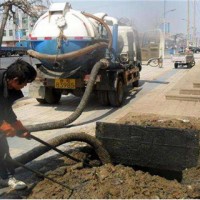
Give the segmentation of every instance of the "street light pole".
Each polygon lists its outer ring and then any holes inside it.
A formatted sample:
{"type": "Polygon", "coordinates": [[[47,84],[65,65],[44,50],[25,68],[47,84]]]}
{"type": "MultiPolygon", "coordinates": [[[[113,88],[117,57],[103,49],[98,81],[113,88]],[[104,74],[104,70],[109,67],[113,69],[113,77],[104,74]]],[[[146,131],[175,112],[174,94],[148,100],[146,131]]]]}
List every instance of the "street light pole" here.
{"type": "Polygon", "coordinates": [[[164,48],[165,46],[165,24],[166,10],[166,1],[164,0],[164,7],[163,20],[163,30],[164,44],[164,48]]]}
{"type": "MultiPolygon", "coordinates": [[[[165,24],[166,26],[166,15],[167,13],[175,11],[177,9],[173,9],[166,11],[166,0],[164,0],[164,6],[163,19],[163,31],[164,45],[164,52],[165,50],[165,43],[166,29],[165,24]]],[[[164,54],[163,57],[164,59],[164,54]]]]}
{"type": "Polygon", "coordinates": [[[164,6],[163,19],[163,31],[164,41],[165,41],[166,27],[165,28],[166,22],[166,15],[167,13],[175,11],[177,9],[173,9],[166,11],[166,0],[164,0],[164,6]]]}
{"type": "Polygon", "coordinates": [[[193,4],[194,2],[193,6],[195,7],[193,8],[194,12],[193,17],[193,46],[197,47],[195,46],[197,46],[196,37],[196,0],[194,0],[193,4]]]}
{"type": "Polygon", "coordinates": [[[173,9],[169,10],[165,12],[164,12],[163,25],[164,23],[163,32],[165,36],[166,31],[165,26],[165,20],[166,22],[165,18],[166,20],[166,15],[167,13],[175,11],[177,9],[173,9]]]}
{"type": "Polygon", "coordinates": [[[188,13],[187,18],[187,47],[189,47],[190,33],[190,7],[189,0],[188,1],[188,7],[187,5],[188,9],[187,15],[188,13]]]}
{"type": "MultiPolygon", "coordinates": [[[[187,45],[186,43],[187,47],[189,47],[190,39],[190,5],[189,0],[187,0],[187,20],[183,19],[181,19],[187,21],[187,45]]],[[[193,28],[195,29],[195,26],[193,28]]],[[[193,23],[195,24],[195,22],[193,23]]],[[[195,30],[193,31],[195,32],[195,30]]]]}

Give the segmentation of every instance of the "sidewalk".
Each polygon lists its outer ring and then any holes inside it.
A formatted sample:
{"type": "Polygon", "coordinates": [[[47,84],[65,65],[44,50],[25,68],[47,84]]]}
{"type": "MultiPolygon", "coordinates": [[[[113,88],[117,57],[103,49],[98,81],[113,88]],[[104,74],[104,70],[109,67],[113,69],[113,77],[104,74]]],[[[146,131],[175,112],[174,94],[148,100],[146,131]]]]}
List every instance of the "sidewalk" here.
{"type": "Polygon", "coordinates": [[[170,91],[166,93],[166,98],[170,100],[175,100],[194,101],[200,101],[200,77],[199,79],[200,71],[200,63],[199,63],[196,65],[190,70],[188,72],[170,91]]]}
{"type": "MultiPolygon", "coordinates": [[[[193,89],[192,83],[197,82],[199,78],[200,74],[200,63],[197,59],[196,66],[188,70],[186,69],[176,69],[178,73],[168,78],[170,79],[165,80],[165,84],[161,84],[146,95],[142,96],[141,98],[134,102],[128,105],[124,108],[122,112],[119,112],[117,118],[112,121],[115,122],[119,120],[120,118],[130,114],[133,115],[141,115],[152,114],[169,117],[179,118],[184,119],[192,117],[199,118],[200,116],[200,101],[176,100],[167,100],[166,95],[170,93],[174,93],[179,94],[181,89],[186,89],[188,90],[193,89]]],[[[110,118],[106,120],[111,120],[110,118]]]]}

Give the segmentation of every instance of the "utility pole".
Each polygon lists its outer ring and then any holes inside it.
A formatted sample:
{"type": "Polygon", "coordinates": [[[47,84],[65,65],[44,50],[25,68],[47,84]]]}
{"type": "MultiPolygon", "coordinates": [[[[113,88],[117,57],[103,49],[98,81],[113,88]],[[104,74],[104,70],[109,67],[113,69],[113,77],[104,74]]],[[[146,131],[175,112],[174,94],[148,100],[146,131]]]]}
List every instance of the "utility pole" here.
{"type": "Polygon", "coordinates": [[[165,46],[166,34],[166,15],[171,12],[174,12],[176,9],[167,10],[166,12],[166,0],[164,0],[164,4],[163,17],[163,32],[164,44],[164,48],[165,50],[165,46]]]}
{"type": "Polygon", "coordinates": [[[189,0],[187,2],[188,5],[186,6],[188,7],[187,12],[187,47],[189,47],[190,33],[190,7],[189,0]]]}
{"type": "Polygon", "coordinates": [[[166,33],[165,28],[165,24],[166,10],[166,0],[164,0],[164,5],[163,18],[163,28],[164,38],[165,40],[165,31],[166,33]]]}
{"type": "Polygon", "coordinates": [[[195,46],[197,46],[196,41],[196,0],[194,0],[193,4],[194,2],[194,7],[193,20],[193,46],[197,47],[195,46]]]}
{"type": "Polygon", "coordinates": [[[163,53],[162,57],[164,60],[165,54],[165,35],[166,37],[165,31],[166,33],[165,27],[165,23],[166,9],[166,1],[164,0],[164,6],[163,19],[163,34],[164,42],[163,46],[164,50],[163,48],[163,53]]]}

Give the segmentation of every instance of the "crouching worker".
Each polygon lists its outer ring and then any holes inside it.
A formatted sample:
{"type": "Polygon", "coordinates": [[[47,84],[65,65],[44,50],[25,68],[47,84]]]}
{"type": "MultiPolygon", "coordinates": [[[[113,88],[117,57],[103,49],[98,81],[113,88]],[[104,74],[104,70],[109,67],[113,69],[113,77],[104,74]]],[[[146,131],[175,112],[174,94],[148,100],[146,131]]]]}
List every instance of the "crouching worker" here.
{"type": "Polygon", "coordinates": [[[28,63],[19,59],[13,63],[6,69],[0,69],[0,185],[6,186],[10,186],[12,188],[17,190],[26,188],[26,184],[23,182],[15,179],[14,175],[15,173],[14,167],[11,162],[5,160],[11,159],[8,143],[6,137],[12,137],[16,136],[24,138],[29,138],[30,134],[23,125],[17,118],[12,108],[13,102],[24,96],[21,89],[34,80],[36,76],[36,70],[28,63]]]}

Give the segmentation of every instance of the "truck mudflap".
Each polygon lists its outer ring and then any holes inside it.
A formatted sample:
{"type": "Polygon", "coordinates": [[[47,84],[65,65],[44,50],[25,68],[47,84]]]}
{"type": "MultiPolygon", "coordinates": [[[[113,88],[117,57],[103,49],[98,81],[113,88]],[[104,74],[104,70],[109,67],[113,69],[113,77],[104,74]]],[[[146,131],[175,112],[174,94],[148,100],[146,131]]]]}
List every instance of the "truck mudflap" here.
{"type": "Polygon", "coordinates": [[[122,164],[132,166],[138,166],[147,167],[166,170],[179,171],[196,166],[197,166],[199,154],[199,135],[198,131],[192,130],[184,130],[172,128],[150,127],[145,127],[134,125],[117,124],[113,123],[97,122],[96,127],[96,137],[101,141],[103,145],[110,155],[113,163],[118,164],[122,164]]]}

